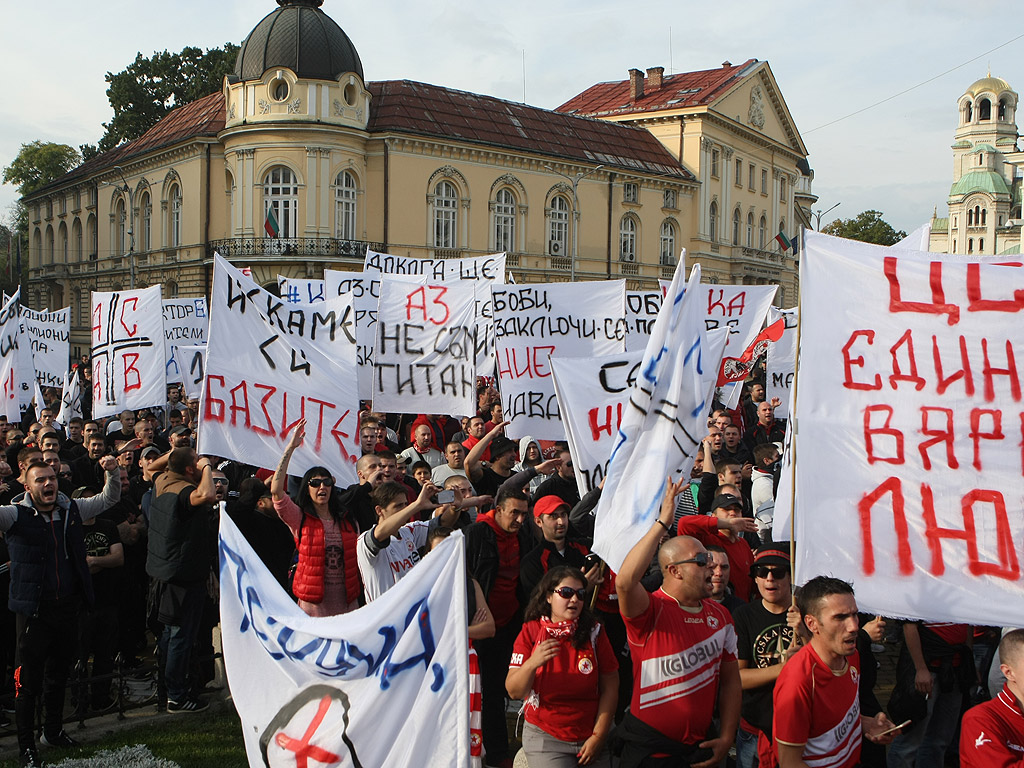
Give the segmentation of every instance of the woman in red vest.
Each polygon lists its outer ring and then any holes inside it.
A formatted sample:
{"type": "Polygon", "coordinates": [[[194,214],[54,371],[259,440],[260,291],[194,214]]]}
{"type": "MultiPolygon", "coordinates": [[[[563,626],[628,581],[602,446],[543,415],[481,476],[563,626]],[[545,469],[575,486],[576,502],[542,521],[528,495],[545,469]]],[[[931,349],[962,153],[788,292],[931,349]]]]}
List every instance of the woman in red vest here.
{"type": "Polygon", "coordinates": [[[610,766],[610,759],[604,744],[612,727],[618,691],[618,662],[601,625],[596,623],[585,602],[588,583],[580,570],[561,565],[548,571],[540,581],[525,611],[523,626],[514,646],[505,686],[513,699],[524,699],[525,721],[522,742],[529,764],[545,767],[587,765],[610,766]]]}
{"type": "Polygon", "coordinates": [[[358,608],[362,590],[356,559],[356,544],[359,533],[358,526],[342,505],[334,489],[334,479],[330,471],[323,467],[314,467],[305,472],[294,500],[286,494],[288,465],[292,454],[304,441],[306,420],[302,418],[297,423],[271,482],[271,491],[274,507],[278,515],[291,531],[298,551],[298,559],[294,574],[292,590],[300,608],[309,615],[318,617],[336,615],[358,608]]]}

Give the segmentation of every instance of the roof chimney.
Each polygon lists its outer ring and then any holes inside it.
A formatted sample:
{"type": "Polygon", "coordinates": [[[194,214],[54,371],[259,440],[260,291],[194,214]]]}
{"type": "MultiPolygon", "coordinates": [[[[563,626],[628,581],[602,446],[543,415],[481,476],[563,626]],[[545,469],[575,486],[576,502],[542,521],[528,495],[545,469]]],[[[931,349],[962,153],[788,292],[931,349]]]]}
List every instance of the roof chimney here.
{"type": "Polygon", "coordinates": [[[724,68],[728,68],[732,66],[730,61],[727,60],[722,63],[722,67],[724,68]]]}
{"type": "Polygon", "coordinates": [[[644,74],[640,69],[633,68],[629,70],[630,82],[630,102],[634,103],[644,95],[644,74]]]}
{"type": "Polygon", "coordinates": [[[653,92],[661,89],[663,82],[664,67],[647,68],[647,77],[649,81],[650,90],[653,92]]]}

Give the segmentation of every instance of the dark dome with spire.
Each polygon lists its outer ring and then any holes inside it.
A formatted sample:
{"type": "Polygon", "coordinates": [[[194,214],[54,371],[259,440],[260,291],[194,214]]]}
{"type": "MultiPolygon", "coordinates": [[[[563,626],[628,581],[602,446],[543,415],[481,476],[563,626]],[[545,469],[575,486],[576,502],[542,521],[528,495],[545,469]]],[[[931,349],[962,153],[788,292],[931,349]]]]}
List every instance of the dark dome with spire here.
{"type": "Polygon", "coordinates": [[[243,42],[238,54],[233,79],[250,80],[260,79],[266,70],[277,67],[286,67],[303,79],[335,80],[344,72],[354,72],[363,80],[363,72],[359,56],[351,41],[339,25],[319,8],[324,0],[277,0],[279,7],[261,20],[243,42]]]}

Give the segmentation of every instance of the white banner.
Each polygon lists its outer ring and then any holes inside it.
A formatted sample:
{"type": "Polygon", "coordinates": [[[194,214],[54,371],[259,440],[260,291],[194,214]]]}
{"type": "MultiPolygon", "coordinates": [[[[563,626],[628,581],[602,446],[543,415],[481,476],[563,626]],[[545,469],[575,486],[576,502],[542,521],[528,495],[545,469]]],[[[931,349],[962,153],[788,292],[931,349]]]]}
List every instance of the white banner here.
{"type": "Polygon", "coordinates": [[[325,288],[325,279],[288,278],[278,274],[277,278],[282,300],[289,304],[310,304],[322,302],[326,299],[325,288]]]}
{"type": "Polygon", "coordinates": [[[626,339],[626,351],[636,350],[642,352],[646,347],[654,322],[661,307],[664,294],[664,290],[660,287],[649,291],[626,291],[626,318],[628,325],[628,335],[626,339]]]}
{"type": "Polygon", "coordinates": [[[193,298],[162,299],[162,306],[167,384],[183,382],[183,372],[181,362],[175,358],[175,347],[205,344],[209,322],[207,303],[205,297],[193,298]]]}
{"type": "Polygon", "coordinates": [[[65,428],[72,418],[81,418],[83,415],[81,401],[82,395],[79,376],[77,371],[66,371],[62,385],[61,408],[54,420],[65,428]]]}
{"type": "Polygon", "coordinates": [[[861,608],[883,615],[1000,626],[1024,626],[1024,598],[1020,562],[1024,525],[1019,488],[1022,476],[1020,367],[1015,358],[1024,347],[1024,326],[1017,322],[1024,305],[1024,270],[918,254],[906,259],[901,251],[807,233],[803,262],[800,358],[796,412],[796,529],[798,581],[826,572],[854,581],[861,608]]]}
{"type": "Polygon", "coordinates": [[[2,402],[0,413],[5,416],[12,425],[18,423],[21,418],[22,389],[24,385],[24,377],[20,369],[23,364],[20,352],[22,339],[19,316],[20,287],[14,295],[8,298],[0,309],[0,395],[2,402]]]}
{"type": "Polygon", "coordinates": [[[478,347],[487,347],[486,330],[478,326],[475,319],[476,287],[474,283],[442,283],[407,281],[386,274],[382,279],[377,322],[377,345],[374,351],[373,406],[375,410],[411,413],[440,413],[471,416],[476,413],[476,354],[478,347]]]}
{"type": "Polygon", "coordinates": [[[417,276],[433,281],[451,282],[462,281],[483,282],[487,284],[504,284],[505,277],[506,253],[499,253],[473,257],[450,259],[419,259],[382,253],[368,249],[364,262],[364,272],[373,272],[409,276],[417,276]]]}
{"type": "MultiPolygon", "coordinates": [[[[314,466],[324,466],[332,470],[340,486],[356,482],[353,436],[357,433],[358,402],[353,358],[337,362],[323,353],[323,346],[338,343],[345,334],[342,318],[325,304],[288,306],[219,257],[215,258],[210,333],[207,350],[205,387],[201,405],[200,451],[263,467],[276,467],[295,422],[304,417],[307,421],[305,440],[292,456],[291,469],[297,476],[314,466]]],[[[354,350],[354,339],[344,344],[354,350]]]]}
{"type": "Polygon", "coordinates": [[[182,381],[186,399],[200,398],[205,385],[207,344],[202,345],[174,346],[175,359],[179,361],[179,366],[182,373],[182,381]]]}
{"type": "Polygon", "coordinates": [[[44,387],[62,387],[64,374],[69,366],[70,307],[52,311],[45,310],[37,311],[21,306],[20,311],[21,326],[25,344],[30,352],[36,380],[44,387]]]}
{"type": "Polygon", "coordinates": [[[316,766],[419,768],[426,765],[459,768],[469,765],[469,680],[464,543],[461,533],[453,534],[415,566],[414,577],[403,579],[379,598],[352,613],[317,619],[305,615],[272,577],[227,515],[221,515],[220,552],[220,604],[224,659],[232,699],[240,716],[249,765],[273,768],[316,766]]]}
{"type": "Polygon", "coordinates": [[[156,285],[145,289],[115,292],[91,292],[91,348],[93,385],[93,418],[114,415],[125,409],[135,410],[151,406],[162,406],[166,401],[166,384],[160,285],[156,285]]]}
{"type": "Polygon", "coordinates": [[[605,560],[613,571],[619,570],[626,555],[655,522],[666,490],[666,476],[688,476],[693,464],[696,449],[707,432],[706,420],[725,343],[721,335],[712,341],[703,322],[704,286],[700,286],[700,265],[696,265],[684,287],[680,266],[668,291],[648,345],[613,447],[604,490],[598,505],[593,549],[605,560]]]}
{"type": "Polygon", "coordinates": [[[356,343],[356,363],[358,367],[358,389],[360,399],[371,400],[373,391],[373,351],[375,344],[377,315],[381,276],[379,272],[346,272],[331,270],[325,270],[325,292],[327,296],[348,297],[352,303],[356,343]]]}
{"type": "Polygon", "coordinates": [[[624,352],[626,333],[624,281],[594,281],[583,283],[557,283],[525,286],[492,288],[499,381],[505,419],[512,422],[505,432],[514,437],[530,435],[543,440],[564,440],[565,431],[560,418],[548,358],[552,355],[575,357],[589,357],[624,352]]]}
{"type": "Polygon", "coordinates": [[[476,364],[479,375],[494,376],[494,346],[493,313],[490,288],[504,285],[506,257],[504,252],[482,256],[453,259],[415,259],[376,252],[368,249],[363,269],[367,273],[395,274],[412,280],[446,284],[461,284],[472,283],[478,287],[474,321],[479,327],[478,339],[487,339],[487,345],[478,345],[476,364]]]}
{"type": "Polygon", "coordinates": [[[766,400],[770,401],[777,396],[781,404],[774,409],[776,419],[788,419],[793,381],[795,376],[798,308],[781,310],[772,306],[769,310],[768,325],[780,319],[785,320],[785,330],[781,338],[777,341],[769,343],[767,351],[766,368],[766,400]]]}
{"type": "Polygon", "coordinates": [[[581,496],[597,487],[607,473],[608,462],[633,385],[636,380],[644,350],[619,353],[593,358],[573,358],[554,356],[550,358],[551,373],[573,461],[574,472],[581,496]]]}

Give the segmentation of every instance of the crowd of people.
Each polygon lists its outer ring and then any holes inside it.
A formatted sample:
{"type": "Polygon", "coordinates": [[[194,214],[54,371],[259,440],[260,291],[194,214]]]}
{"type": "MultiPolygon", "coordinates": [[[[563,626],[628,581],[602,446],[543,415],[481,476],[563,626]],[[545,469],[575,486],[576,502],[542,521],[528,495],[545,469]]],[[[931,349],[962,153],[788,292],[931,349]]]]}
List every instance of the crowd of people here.
{"type": "Polygon", "coordinates": [[[310,617],[343,614],[378,598],[413,570],[437,542],[458,529],[465,535],[471,681],[470,752],[475,765],[511,766],[509,712],[520,712],[523,748],[531,768],[565,766],[815,766],[941,767],[947,758],[966,766],[1024,766],[1024,632],[945,623],[897,622],[859,614],[851,584],[822,575],[794,590],[789,544],[772,539],[772,518],[785,430],[760,380],[752,378],[738,409],[714,408],[690,478],[669,479],[659,516],[614,574],[591,550],[600,486],[580,496],[568,444],[508,438],[497,390],[484,380],[478,386],[478,413],[465,416],[361,413],[356,483],[343,488],[324,465],[290,475],[291,456],[306,438],[304,420],[294,426],[277,467],[261,468],[195,452],[198,405],[173,385],[161,407],[55,424],[54,392],[19,425],[0,421],[0,532],[8,557],[9,609],[0,620],[0,669],[11,694],[23,765],[38,765],[35,710],[41,700],[43,745],[74,745],[62,724],[70,671],[87,670],[94,682],[78,704],[100,712],[112,706],[109,676],[116,663],[130,669],[153,646],[159,666],[158,706],[177,714],[205,710],[204,688],[212,679],[212,631],[218,620],[216,576],[218,514],[228,514],[275,579],[310,617]],[[900,643],[896,686],[885,711],[876,697],[877,654],[887,641],[900,643]],[[985,684],[990,669],[1005,676],[989,696],[985,684]]]}

